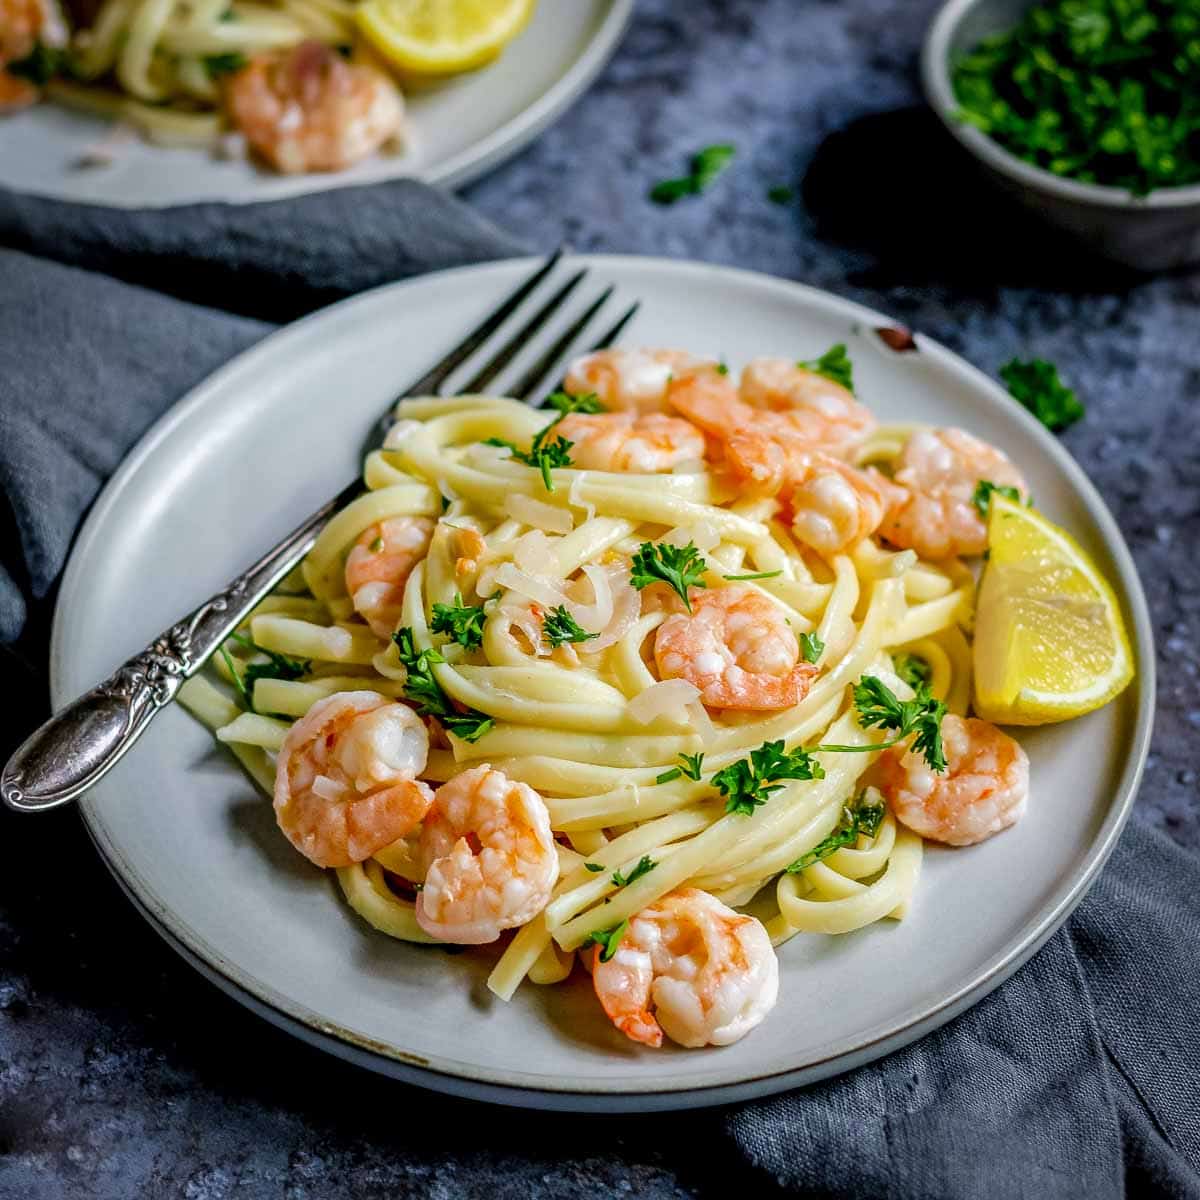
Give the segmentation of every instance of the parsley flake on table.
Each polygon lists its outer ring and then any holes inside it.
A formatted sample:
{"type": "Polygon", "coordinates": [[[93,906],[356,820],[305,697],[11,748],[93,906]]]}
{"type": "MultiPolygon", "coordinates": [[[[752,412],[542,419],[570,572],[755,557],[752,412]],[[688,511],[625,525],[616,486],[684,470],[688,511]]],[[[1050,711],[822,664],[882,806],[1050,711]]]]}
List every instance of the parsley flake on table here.
{"type": "Polygon", "coordinates": [[[614,887],[622,888],[627,886],[639,878],[653,870],[658,864],[647,855],[643,855],[639,861],[630,869],[628,874],[622,874],[620,870],[614,871],[611,878],[614,887]]]}
{"type": "Polygon", "coordinates": [[[486,616],[483,606],[468,606],[463,604],[461,595],[456,593],[454,604],[434,603],[430,628],[433,633],[447,634],[454,641],[468,649],[481,647],[486,616]]]}
{"type": "Polygon", "coordinates": [[[565,643],[578,643],[599,637],[598,633],[586,631],[577,623],[565,606],[559,605],[543,617],[543,633],[546,640],[553,649],[565,643]]]}
{"type": "Polygon", "coordinates": [[[824,769],[803,748],[785,751],[783,740],[765,743],[751,752],[749,758],[738,760],[714,774],[710,781],[726,799],[725,813],[741,813],[749,816],[773,794],[783,788],[783,781],[820,779],[824,777],[824,769]]]}
{"type": "Polygon", "coordinates": [[[688,593],[688,587],[706,587],[703,577],[708,565],[693,542],[689,542],[684,548],[664,543],[655,544],[645,541],[632,558],[631,585],[639,590],[658,582],[667,583],[681,598],[690,613],[692,609],[688,593]]]}
{"type": "Polygon", "coordinates": [[[1052,432],[1060,432],[1084,417],[1085,409],[1073,390],[1064,385],[1054,364],[1042,359],[1022,360],[1015,358],[1000,368],[1000,373],[1010,394],[1052,432]]]}
{"type": "Polygon", "coordinates": [[[837,343],[817,359],[797,361],[798,367],[823,376],[853,392],[853,368],[845,343],[837,343]]]}
{"type": "Polygon", "coordinates": [[[395,632],[392,638],[398,649],[398,658],[408,674],[404,684],[404,693],[417,707],[418,714],[436,717],[447,730],[465,742],[475,742],[493,728],[495,719],[474,709],[457,709],[432,672],[432,665],[446,662],[443,656],[434,649],[416,651],[412,628],[405,626],[395,632]]]}
{"type": "Polygon", "coordinates": [[[592,931],[585,940],[584,944],[595,944],[601,948],[599,957],[601,962],[609,962],[618,950],[621,941],[628,929],[629,923],[627,919],[607,929],[592,931]]]}
{"type": "Polygon", "coordinates": [[[691,161],[689,175],[662,181],[651,189],[650,198],[657,203],[667,205],[672,204],[686,196],[699,194],[707,189],[718,176],[728,167],[736,152],[732,145],[718,144],[704,148],[694,155],[691,161]]]}

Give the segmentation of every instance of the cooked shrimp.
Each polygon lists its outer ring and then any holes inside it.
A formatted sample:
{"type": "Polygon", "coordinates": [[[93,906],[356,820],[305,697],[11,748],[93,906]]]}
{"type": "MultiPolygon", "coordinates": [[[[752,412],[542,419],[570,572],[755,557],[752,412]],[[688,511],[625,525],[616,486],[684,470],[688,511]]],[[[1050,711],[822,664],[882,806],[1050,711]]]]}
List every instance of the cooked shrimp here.
{"type": "Polygon", "coordinates": [[[852,548],[875,531],[883,517],[885,506],[884,494],[871,476],[821,452],[807,456],[788,503],[792,514],[792,528],[798,539],[824,555],[832,555],[852,548]]]}
{"type": "Polygon", "coordinates": [[[741,375],[739,395],[743,402],[753,408],[782,414],[791,430],[814,446],[838,457],[847,457],[877,427],[875,417],[848,389],[818,373],[805,369],[788,360],[776,358],[759,358],[748,364],[741,375]]]}
{"type": "Polygon", "coordinates": [[[291,48],[259,54],[229,79],[226,96],[234,125],[242,131],[251,147],[280,172],[337,171],[360,160],[400,133],[404,107],[399,91],[385,74],[369,64],[348,62],[324,43],[309,40],[291,48]]]}
{"type": "Polygon", "coordinates": [[[700,690],[702,703],[711,708],[746,710],[777,710],[795,705],[805,696],[818,667],[800,660],[798,638],[779,608],[760,592],[745,586],[728,586],[707,590],[693,589],[691,596],[692,612],[669,615],[657,629],[654,652],[660,678],[683,678],[700,690]]]}
{"type": "Polygon", "coordinates": [[[892,487],[886,489],[890,502],[879,533],[895,546],[914,549],[923,558],[940,559],[961,555],[981,555],[987,546],[986,522],[973,501],[980,481],[1016,488],[1023,498],[1028,493],[1024,480],[1010,460],[1000,451],[958,428],[920,430],[910,435],[897,460],[892,487]]]}
{"type": "Polygon", "coordinates": [[[355,609],[366,621],[377,636],[386,640],[391,637],[400,615],[406,581],[413,568],[427,554],[435,523],[426,517],[408,515],[390,518],[371,526],[362,533],[348,555],[345,565],[345,584],[355,609]]]}
{"type": "Polygon", "coordinates": [[[975,844],[1015,823],[1025,811],[1029,787],[1029,763],[1026,753],[1016,741],[987,721],[947,714],[940,726],[948,770],[940,775],[932,771],[922,757],[896,745],[883,754],[873,770],[876,781],[898,820],[923,837],[956,846],[975,844]]]}
{"type": "Polygon", "coordinates": [[[37,100],[39,91],[28,80],[8,74],[4,69],[6,65],[23,60],[33,52],[47,15],[42,0],[0,0],[0,113],[25,107],[37,100]]]}
{"type": "Polygon", "coordinates": [[[565,390],[572,395],[595,394],[607,410],[629,410],[645,413],[667,411],[666,392],[672,377],[702,366],[715,366],[711,361],[697,358],[683,351],[659,349],[626,350],[608,349],[590,353],[575,360],[568,369],[564,383],[565,390]]]}
{"type": "Polygon", "coordinates": [[[407,705],[392,702],[372,691],[336,693],[318,701],[290,728],[278,757],[273,806],[279,826],[295,847],[319,867],[340,867],[360,862],[415,829],[433,802],[433,791],[416,777],[425,768],[429,736],[420,718],[407,705]]]}
{"type": "Polygon", "coordinates": [[[557,425],[556,432],[573,443],[570,454],[575,466],[591,470],[644,473],[664,473],[685,462],[703,460],[705,453],[704,436],[688,421],[661,413],[638,414],[630,411],[597,414],[569,414],[557,425]]]}
{"type": "Polygon", "coordinates": [[[664,896],[634,916],[612,959],[601,963],[597,946],[592,972],[595,991],[608,1018],[632,1040],[658,1048],[664,1033],[682,1046],[727,1045],[739,1040],[759,1024],[775,1004],[778,991],[778,962],[767,932],[757,919],[739,914],[702,890],[686,888],[664,896]]]}
{"type": "Polygon", "coordinates": [[[559,862],[546,805],[538,793],[525,784],[510,780],[501,772],[484,763],[458,775],[438,789],[422,830],[420,849],[426,878],[416,906],[417,921],[431,936],[456,944],[478,944],[494,941],[503,930],[526,924],[546,906],[558,877],[559,862]]]}

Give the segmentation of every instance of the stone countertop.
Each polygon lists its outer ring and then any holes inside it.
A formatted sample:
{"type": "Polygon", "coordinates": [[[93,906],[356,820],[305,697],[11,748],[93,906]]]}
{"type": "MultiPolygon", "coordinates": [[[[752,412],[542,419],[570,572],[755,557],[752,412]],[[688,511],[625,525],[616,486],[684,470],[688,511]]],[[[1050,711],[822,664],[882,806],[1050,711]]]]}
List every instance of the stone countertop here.
{"type": "MultiPolygon", "coordinates": [[[[523,154],[465,192],[477,208],[536,245],[705,259],[801,280],[875,307],[950,346],[990,373],[1013,355],[1051,358],[1088,405],[1088,415],[1062,439],[1104,495],[1131,546],[1150,595],[1160,668],[1158,725],[1138,805],[1178,841],[1200,853],[1200,426],[1193,407],[1200,390],[1200,272],[1150,280],[1124,276],[1080,258],[1004,207],[974,177],[919,102],[915,56],[935,3],[919,0],[642,0],[622,49],[585,98],[523,154]],[[696,148],[725,140],[738,147],[734,165],[707,194],[662,209],[645,198],[653,181],[680,173],[696,148]],[[779,184],[795,189],[792,203],[771,204],[766,191],[779,184]]],[[[0,1200],[141,1198],[324,1200],[420,1197],[724,1197],[746,1174],[722,1136],[720,1112],[629,1118],[555,1116],[460,1103],[397,1085],[313,1051],[236,1006],[181,962],[137,916],[101,866],[73,813],[23,821],[4,814],[5,867],[0,879],[0,1200]]]]}

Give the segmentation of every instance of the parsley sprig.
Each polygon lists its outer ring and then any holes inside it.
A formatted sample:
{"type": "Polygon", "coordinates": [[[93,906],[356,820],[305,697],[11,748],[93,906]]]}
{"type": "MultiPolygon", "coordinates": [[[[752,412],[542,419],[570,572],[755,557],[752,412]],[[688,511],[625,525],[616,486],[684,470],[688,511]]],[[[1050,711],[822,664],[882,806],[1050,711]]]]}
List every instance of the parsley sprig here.
{"type": "Polygon", "coordinates": [[[599,958],[601,962],[609,962],[618,950],[621,941],[628,929],[629,923],[627,919],[607,929],[592,931],[585,940],[584,945],[595,944],[601,947],[599,958]]]}
{"type": "Polygon", "coordinates": [[[614,887],[622,888],[627,886],[651,871],[658,865],[656,861],[651,859],[648,855],[643,855],[639,861],[629,870],[628,874],[623,874],[619,869],[613,872],[611,879],[614,887]]]}
{"type": "Polygon", "coordinates": [[[595,393],[585,393],[577,395],[573,395],[563,391],[556,391],[546,398],[545,404],[559,412],[559,417],[552,423],[555,424],[565,416],[573,413],[594,414],[606,411],[603,405],[595,393]]]}
{"type": "Polygon", "coordinates": [[[560,435],[551,441],[546,440],[551,432],[565,416],[574,413],[592,414],[605,411],[596,394],[590,393],[575,396],[559,390],[547,397],[546,404],[556,410],[558,415],[533,437],[529,451],[522,451],[513,442],[497,437],[485,439],[485,444],[509,449],[513,458],[540,471],[547,492],[554,491],[551,469],[572,466],[569,451],[574,444],[560,435]]]}
{"type": "Polygon", "coordinates": [[[1073,390],[1067,387],[1061,380],[1055,365],[1044,359],[1021,360],[1014,358],[999,369],[1010,394],[1052,432],[1060,432],[1085,416],[1085,409],[1073,390]]]}
{"type": "Polygon", "coordinates": [[[751,581],[778,577],[783,574],[782,570],[769,571],[723,576],[726,581],[751,581]]]}
{"type": "Polygon", "coordinates": [[[813,759],[810,752],[800,748],[785,751],[783,740],[765,743],[751,752],[748,758],[738,760],[714,774],[710,781],[726,799],[725,812],[750,815],[772,795],[780,790],[785,780],[811,780],[824,778],[824,771],[820,763],[813,759]]]}
{"type": "Polygon", "coordinates": [[[735,147],[728,144],[715,144],[702,149],[693,156],[688,175],[661,181],[650,190],[650,198],[657,203],[667,205],[672,204],[686,196],[699,194],[706,190],[730,164],[736,152],[735,147]]]}
{"type": "Polygon", "coordinates": [[[894,656],[893,663],[896,674],[915,691],[923,685],[928,685],[932,677],[932,667],[926,659],[916,655],[905,653],[894,656]]]}
{"type": "Polygon", "coordinates": [[[248,662],[240,673],[225,646],[221,646],[221,653],[243,705],[250,712],[257,712],[252,699],[255,684],[260,679],[296,680],[308,673],[311,668],[311,660],[299,660],[261,647],[246,635],[235,632],[228,638],[257,654],[266,655],[267,662],[248,662]]]}
{"type": "Polygon", "coordinates": [[[704,752],[692,755],[679,753],[680,765],[670,768],[656,777],[655,784],[667,783],[684,776],[693,781],[700,781],[704,752]]]}
{"type": "Polygon", "coordinates": [[[481,646],[486,615],[483,606],[464,605],[460,594],[456,593],[454,604],[434,603],[430,628],[432,632],[446,634],[453,640],[467,649],[474,649],[481,646]]]}
{"type": "Polygon", "coordinates": [[[815,632],[811,633],[805,632],[798,634],[802,655],[805,661],[810,664],[816,664],[825,648],[825,643],[815,632]]]}
{"type": "Polygon", "coordinates": [[[692,541],[682,548],[662,542],[658,544],[644,542],[632,557],[631,585],[639,590],[658,582],[666,583],[681,597],[689,612],[693,611],[687,589],[692,586],[706,587],[703,577],[708,565],[692,541]]]}
{"type": "Polygon", "coordinates": [[[412,628],[405,626],[397,630],[393,635],[401,663],[408,673],[404,686],[405,695],[416,704],[419,714],[435,716],[449,732],[467,742],[475,742],[494,727],[494,718],[470,708],[463,710],[457,709],[432,672],[432,665],[446,662],[443,656],[434,649],[416,651],[412,628]]]}
{"type": "Polygon", "coordinates": [[[572,643],[579,643],[598,637],[598,633],[586,631],[577,623],[565,606],[559,605],[543,617],[543,634],[550,647],[556,648],[567,642],[572,643]]]}
{"type": "Polygon", "coordinates": [[[817,359],[800,361],[796,364],[801,368],[823,376],[853,392],[853,368],[845,343],[837,343],[817,359]]]}
{"type": "Polygon", "coordinates": [[[886,809],[882,799],[874,789],[867,789],[858,796],[852,805],[843,806],[841,817],[833,832],[813,848],[785,868],[786,873],[798,873],[833,854],[836,850],[855,844],[860,835],[870,838],[876,837],[886,809]]]}
{"type": "Polygon", "coordinates": [[[977,484],[972,497],[972,502],[982,517],[986,517],[990,509],[990,503],[993,493],[997,493],[1010,500],[1019,503],[1021,499],[1019,489],[1010,485],[998,485],[989,480],[980,480],[977,484]]]}

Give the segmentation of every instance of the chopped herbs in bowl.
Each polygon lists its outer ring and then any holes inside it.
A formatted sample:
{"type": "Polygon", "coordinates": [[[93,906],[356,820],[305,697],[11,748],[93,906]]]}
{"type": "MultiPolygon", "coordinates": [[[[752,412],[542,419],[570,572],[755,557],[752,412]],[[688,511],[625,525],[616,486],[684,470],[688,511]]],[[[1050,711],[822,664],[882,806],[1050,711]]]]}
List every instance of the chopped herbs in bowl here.
{"type": "Polygon", "coordinates": [[[1032,6],[1013,28],[988,36],[952,63],[952,80],[961,120],[974,125],[1023,160],[1055,174],[1144,195],[1157,188],[1200,184],[1200,0],[1054,0],[1032,6]]]}
{"type": "MultiPolygon", "coordinates": [[[[1142,271],[1169,269],[1200,261],[1200,0],[947,0],[928,30],[920,64],[927,99],[948,131],[1020,205],[1109,260],[1142,271]]],[[[954,164],[948,156],[944,185],[954,186],[954,164]]]]}

